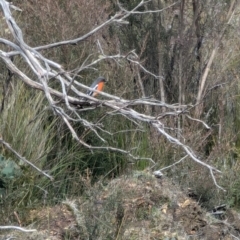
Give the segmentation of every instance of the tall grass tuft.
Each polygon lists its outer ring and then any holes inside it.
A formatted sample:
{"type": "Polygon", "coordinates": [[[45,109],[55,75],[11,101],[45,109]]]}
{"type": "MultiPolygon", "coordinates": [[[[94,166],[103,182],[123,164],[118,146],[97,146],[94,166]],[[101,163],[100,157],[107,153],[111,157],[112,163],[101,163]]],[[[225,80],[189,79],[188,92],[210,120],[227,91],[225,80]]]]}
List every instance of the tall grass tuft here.
{"type": "Polygon", "coordinates": [[[1,200],[4,207],[1,211],[8,221],[16,221],[12,213],[17,210],[20,214],[24,215],[26,208],[32,208],[44,204],[52,204],[62,200],[71,195],[80,195],[84,189],[87,176],[85,173],[88,166],[87,156],[91,152],[81,147],[73,138],[66,128],[57,117],[53,114],[44,97],[43,93],[30,89],[20,82],[15,82],[11,84],[9,93],[5,100],[5,106],[1,114],[0,124],[1,134],[4,140],[10,144],[12,148],[43,171],[54,177],[53,182],[19,159],[9,150],[1,146],[1,154],[6,158],[10,158],[16,162],[20,167],[22,172],[21,176],[14,178],[5,184],[6,190],[1,200]]]}

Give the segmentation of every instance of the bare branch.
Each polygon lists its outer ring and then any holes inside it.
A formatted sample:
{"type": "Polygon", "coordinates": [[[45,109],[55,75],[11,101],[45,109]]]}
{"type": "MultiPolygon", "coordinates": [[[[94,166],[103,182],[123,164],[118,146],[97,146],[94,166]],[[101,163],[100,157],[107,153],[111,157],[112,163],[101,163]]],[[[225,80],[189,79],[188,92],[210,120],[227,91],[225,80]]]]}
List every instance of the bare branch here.
{"type": "Polygon", "coordinates": [[[157,170],[161,172],[169,168],[173,167],[173,166],[178,164],[184,160],[189,156],[187,155],[185,155],[185,156],[176,162],[170,165],[160,169],[161,170],[157,170]]]}
{"type": "MultiPolygon", "coordinates": [[[[33,88],[43,91],[49,103],[50,107],[65,123],[75,140],[90,150],[103,149],[109,151],[115,151],[126,155],[135,160],[144,159],[150,161],[153,165],[155,162],[150,158],[142,158],[134,155],[129,151],[109,146],[92,146],[83,141],[77,134],[71,122],[76,121],[82,122],[86,126],[105,144],[107,143],[101,136],[98,131],[106,131],[100,127],[91,123],[84,119],[79,115],[82,110],[77,110],[72,105],[78,105],[83,106],[84,102],[83,98],[87,99],[86,106],[105,106],[112,110],[107,114],[120,114],[134,123],[139,126],[142,123],[147,123],[151,125],[170,142],[182,148],[193,161],[209,169],[211,175],[214,182],[217,187],[222,189],[216,182],[213,172],[221,173],[220,171],[199,159],[195,154],[191,148],[169,134],[161,121],[161,117],[149,115],[139,112],[129,107],[139,105],[155,106],[166,108],[171,110],[171,112],[164,112],[164,116],[176,116],[186,113],[187,105],[175,104],[168,104],[155,99],[147,98],[132,100],[126,100],[110,94],[96,91],[101,95],[111,100],[101,101],[84,93],[79,89],[91,89],[75,80],[76,75],[81,71],[94,68],[100,61],[109,60],[113,60],[119,64],[119,59],[127,60],[137,66],[144,72],[157,79],[164,79],[164,77],[154,74],[143,66],[134,50],[124,55],[120,54],[109,56],[105,54],[98,40],[98,44],[101,54],[99,58],[92,61],[87,58],[75,72],[75,74],[72,78],[61,66],[61,65],[50,60],[41,55],[38,51],[68,44],[75,44],[84,40],[98,31],[112,23],[126,23],[125,19],[133,14],[139,14],[138,8],[149,2],[143,0],[134,8],[130,12],[120,7],[122,11],[116,14],[111,18],[95,28],[83,36],[72,40],[64,41],[43,46],[32,48],[25,43],[20,29],[13,18],[9,9],[9,5],[4,0],[0,0],[6,21],[16,42],[16,44],[1,38],[0,41],[12,47],[16,51],[7,53],[0,50],[0,57],[5,63],[9,70],[16,74],[27,84],[33,88]],[[34,81],[16,67],[10,59],[13,54],[20,54],[28,64],[35,75],[38,81],[34,81]],[[57,80],[61,90],[56,90],[48,86],[48,81],[53,78],[57,80]],[[68,109],[72,114],[67,114],[60,103],[64,103],[64,107],[68,109]],[[61,101],[56,101],[56,97],[61,101]]],[[[24,158],[1,139],[0,142],[21,159],[29,164],[44,175],[52,179],[52,177],[43,172],[24,158]]],[[[189,116],[189,119],[200,122],[209,130],[209,126],[202,121],[189,116]]],[[[179,1],[167,7],[170,8],[179,2],[179,1]]],[[[154,13],[155,11],[147,11],[144,13],[154,13]]],[[[203,91],[199,91],[200,100],[203,91]]],[[[201,84],[205,84],[204,76],[201,84]]],[[[210,58],[209,65],[213,61],[210,58]]],[[[156,11],[159,12],[167,8],[156,11]]],[[[182,158],[176,164],[183,160],[182,158]]]]}
{"type": "MultiPolygon", "coordinates": [[[[119,21],[117,22],[121,23],[120,19],[118,20],[122,15],[122,13],[120,12],[118,13],[117,13],[108,20],[103,23],[92,30],[86,34],[78,38],[72,40],[68,40],[59,42],[46,45],[37,47],[36,46],[35,50],[43,50],[48,49],[65,45],[74,45],[79,43],[80,42],[85,40],[92,35],[97,32],[101,29],[107,26],[113,22],[119,21]]],[[[13,55],[17,54],[16,52],[12,52],[11,55],[13,55]]]]}
{"type": "Polygon", "coordinates": [[[178,139],[174,138],[167,133],[162,129],[161,124],[159,127],[157,123],[152,124],[157,128],[159,132],[167,138],[170,142],[175,144],[181,147],[188,155],[193,160],[199,164],[208,168],[211,174],[213,180],[216,186],[222,190],[226,191],[216,183],[216,179],[213,173],[213,170],[219,173],[221,173],[221,171],[215,168],[208,164],[207,164],[196,157],[192,150],[187,146],[180,142],[178,139]]]}
{"type": "Polygon", "coordinates": [[[0,230],[9,230],[10,229],[17,230],[28,233],[29,232],[35,232],[38,230],[34,229],[28,229],[16,226],[0,226],[0,230]]]}
{"type": "Polygon", "coordinates": [[[142,0],[137,7],[135,7],[132,11],[128,11],[125,9],[118,3],[118,5],[122,11],[127,13],[134,14],[141,14],[156,13],[162,12],[174,6],[179,3],[181,2],[179,0],[176,2],[164,8],[156,10],[147,10],[140,12],[141,11],[136,11],[134,10],[145,4],[149,2],[151,2],[151,0],[150,1],[146,1],[142,0]]]}
{"type": "Polygon", "coordinates": [[[53,180],[53,177],[49,175],[40,169],[32,163],[23,157],[16,151],[11,147],[9,143],[5,142],[1,137],[0,139],[0,143],[1,143],[9,150],[13,153],[21,160],[25,163],[26,163],[42,174],[47,177],[51,180],[53,180]]]}
{"type": "Polygon", "coordinates": [[[209,129],[207,130],[211,129],[211,127],[207,125],[204,121],[194,118],[193,118],[188,115],[186,115],[188,119],[189,118],[191,120],[202,123],[206,129],[209,129]]]}

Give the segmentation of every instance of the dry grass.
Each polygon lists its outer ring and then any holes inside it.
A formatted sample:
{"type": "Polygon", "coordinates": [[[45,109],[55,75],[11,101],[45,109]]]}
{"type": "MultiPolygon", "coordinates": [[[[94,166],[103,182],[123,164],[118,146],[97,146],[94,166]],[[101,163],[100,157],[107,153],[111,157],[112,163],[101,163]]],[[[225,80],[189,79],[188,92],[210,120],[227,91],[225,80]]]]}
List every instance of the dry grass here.
{"type": "Polygon", "coordinates": [[[237,237],[240,223],[235,212],[231,210],[227,211],[223,221],[213,218],[210,214],[205,212],[196,202],[188,197],[175,185],[165,178],[161,179],[157,179],[147,172],[134,172],[133,176],[123,176],[106,183],[100,181],[93,186],[89,188],[85,195],[80,198],[68,200],[61,204],[53,207],[47,207],[30,211],[29,216],[24,224],[31,224],[30,227],[39,230],[35,233],[31,234],[20,234],[13,232],[9,232],[8,235],[31,239],[35,239],[50,238],[55,240],[66,239],[106,239],[125,240],[136,239],[140,240],[151,239],[165,239],[169,238],[186,239],[190,238],[193,239],[216,240],[220,238],[224,240],[231,239],[231,235],[237,237]]]}

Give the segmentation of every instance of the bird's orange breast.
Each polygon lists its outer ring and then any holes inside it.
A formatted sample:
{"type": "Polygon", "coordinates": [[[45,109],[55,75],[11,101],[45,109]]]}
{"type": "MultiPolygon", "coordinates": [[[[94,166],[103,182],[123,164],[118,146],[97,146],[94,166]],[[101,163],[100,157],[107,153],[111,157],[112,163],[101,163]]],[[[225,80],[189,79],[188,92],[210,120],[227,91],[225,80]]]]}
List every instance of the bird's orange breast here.
{"type": "MultiPolygon", "coordinates": [[[[104,86],[104,82],[99,82],[97,85],[97,87],[95,89],[99,91],[102,91],[104,86]]],[[[98,93],[97,92],[93,92],[92,96],[95,97],[98,93]]]]}
{"type": "Polygon", "coordinates": [[[99,83],[98,84],[97,90],[99,91],[102,91],[104,86],[104,82],[101,82],[99,83]]]}

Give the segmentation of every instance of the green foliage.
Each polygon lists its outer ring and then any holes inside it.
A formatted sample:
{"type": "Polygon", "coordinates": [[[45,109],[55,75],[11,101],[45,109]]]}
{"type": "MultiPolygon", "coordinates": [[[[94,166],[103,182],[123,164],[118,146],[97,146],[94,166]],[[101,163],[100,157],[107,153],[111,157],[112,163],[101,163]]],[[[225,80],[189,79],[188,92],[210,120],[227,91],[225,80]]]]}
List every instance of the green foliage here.
{"type": "Polygon", "coordinates": [[[0,155],[0,196],[4,196],[6,193],[5,189],[7,185],[11,184],[11,183],[22,175],[22,172],[20,168],[14,161],[10,159],[6,159],[4,156],[0,155]]]}
{"type": "Polygon", "coordinates": [[[238,179],[239,180],[235,180],[234,184],[233,184],[229,190],[230,190],[228,202],[229,206],[234,207],[239,209],[240,207],[240,180],[238,179]]]}
{"type": "Polygon", "coordinates": [[[19,177],[21,174],[21,170],[20,168],[13,160],[4,158],[4,156],[0,155],[0,179],[4,180],[8,180],[19,177]]]}

